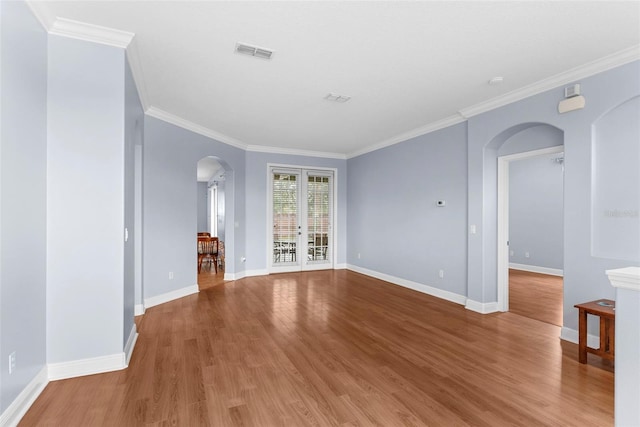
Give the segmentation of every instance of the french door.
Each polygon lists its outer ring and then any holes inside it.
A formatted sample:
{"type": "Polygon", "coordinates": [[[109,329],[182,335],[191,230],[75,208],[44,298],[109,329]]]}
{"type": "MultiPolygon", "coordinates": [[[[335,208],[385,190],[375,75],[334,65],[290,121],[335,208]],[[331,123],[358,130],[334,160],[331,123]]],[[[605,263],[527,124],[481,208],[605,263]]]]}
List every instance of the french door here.
{"type": "Polygon", "coordinates": [[[269,268],[270,272],[282,272],[333,268],[333,221],[334,215],[333,190],[333,171],[271,167],[269,200],[271,209],[268,245],[269,268]]]}

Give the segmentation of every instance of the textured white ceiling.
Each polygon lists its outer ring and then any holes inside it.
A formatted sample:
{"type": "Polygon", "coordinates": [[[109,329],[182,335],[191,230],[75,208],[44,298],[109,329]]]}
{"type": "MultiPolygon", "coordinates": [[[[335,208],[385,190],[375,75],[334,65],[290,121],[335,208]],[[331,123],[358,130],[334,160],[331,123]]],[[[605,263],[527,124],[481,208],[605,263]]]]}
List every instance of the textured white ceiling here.
{"type": "Polygon", "coordinates": [[[136,79],[144,88],[146,107],[209,131],[223,139],[254,149],[307,150],[348,156],[412,136],[437,124],[461,121],[464,110],[608,56],[637,49],[640,44],[640,2],[589,1],[473,2],[322,1],[254,2],[157,1],[65,2],[50,1],[37,4],[37,9],[52,22],[58,17],[134,33],[138,68],[136,79]],[[233,53],[237,41],[275,50],[274,59],[267,61],[233,53]],[[330,92],[353,98],[344,104],[323,99],[330,92]],[[489,78],[503,76],[504,84],[489,87],[489,78]]]}

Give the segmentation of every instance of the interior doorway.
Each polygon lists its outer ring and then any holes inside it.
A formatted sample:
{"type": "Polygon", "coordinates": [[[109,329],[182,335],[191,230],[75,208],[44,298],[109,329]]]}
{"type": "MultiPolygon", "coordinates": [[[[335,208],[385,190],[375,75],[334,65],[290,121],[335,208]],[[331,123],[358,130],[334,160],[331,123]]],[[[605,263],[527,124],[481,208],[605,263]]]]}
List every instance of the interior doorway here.
{"type": "Polygon", "coordinates": [[[563,166],[564,162],[563,145],[548,148],[498,157],[498,303],[500,311],[510,311],[527,317],[562,326],[563,222],[563,166]]]}
{"type": "Polygon", "coordinates": [[[224,166],[217,158],[209,156],[199,160],[197,164],[197,208],[198,258],[197,262],[198,270],[197,280],[199,289],[204,289],[223,282],[225,273],[225,243],[226,237],[224,220],[226,173],[224,166]],[[210,239],[206,242],[202,239],[210,239]]]}

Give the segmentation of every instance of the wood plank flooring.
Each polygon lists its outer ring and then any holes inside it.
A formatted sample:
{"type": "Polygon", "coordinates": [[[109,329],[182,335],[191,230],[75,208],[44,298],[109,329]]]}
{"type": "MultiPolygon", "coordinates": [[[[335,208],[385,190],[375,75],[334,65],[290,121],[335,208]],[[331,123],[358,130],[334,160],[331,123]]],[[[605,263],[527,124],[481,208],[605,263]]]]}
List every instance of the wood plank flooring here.
{"type": "Polygon", "coordinates": [[[511,269],[509,271],[509,311],[513,313],[551,324],[561,326],[563,322],[563,278],[556,276],[511,269]]]}
{"type": "Polygon", "coordinates": [[[218,284],[193,295],[149,309],[143,317],[137,319],[140,334],[128,370],[51,382],[22,420],[21,426],[494,426],[608,426],[613,424],[613,373],[591,361],[585,366],[577,362],[577,345],[559,341],[559,327],[510,313],[480,315],[458,305],[345,270],[261,276],[218,284]]]}

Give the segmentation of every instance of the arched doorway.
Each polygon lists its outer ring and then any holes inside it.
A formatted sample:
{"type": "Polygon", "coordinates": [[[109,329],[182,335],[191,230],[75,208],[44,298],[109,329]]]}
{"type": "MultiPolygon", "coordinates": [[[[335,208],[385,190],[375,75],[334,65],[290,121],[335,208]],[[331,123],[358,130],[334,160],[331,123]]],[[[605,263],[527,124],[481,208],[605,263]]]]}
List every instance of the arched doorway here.
{"type": "Polygon", "coordinates": [[[198,248],[197,277],[199,289],[202,289],[217,285],[224,281],[227,240],[226,210],[227,178],[230,169],[224,161],[215,156],[205,156],[198,161],[196,167],[196,182],[197,190],[196,220],[199,239],[198,248]],[[213,242],[209,245],[203,245],[203,237],[209,237],[213,242]]]}
{"type": "MultiPolygon", "coordinates": [[[[487,234],[488,239],[495,239],[496,259],[497,309],[501,311],[509,311],[509,268],[516,252],[523,252],[527,259],[525,264],[519,264],[520,268],[525,268],[533,274],[548,274],[552,269],[536,265],[536,261],[528,259],[531,255],[538,260],[542,258],[521,247],[516,248],[510,244],[509,162],[517,162],[559,154],[563,152],[564,135],[563,131],[551,125],[540,123],[526,123],[506,130],[494,138],[485,148],[485,167],[491,170],[485,176],[495,179],[496,196],[495,201],[496,215],[495,230],[487,234]]],[[[538,233],[531,234],[525,245],[537,247],[544,246],[544,229],[538,233]]],[[[562,266],[563,252],[563,233],[559,232],[558,240],[556,261],[562,266]]],[[[550,313],[548,317],[556,320],[551,323],[561,323],[562,313],[562,300],[553,305],[559,313],[550,313]]],[[[532,208],[548,202],[543,198],[535,200],[525,198],[532,208]]],[[[533,188],[541,176],[534,175],[527,178],[533,188]]],[[[561,210],[554,220],[559,222],[559,228],[563,229],[563,216],[561,210]]],[[[527,218],[531,227],[535,223],[546,224],[538,218],[527,218]]],[[[560,210],[562,205],[562,188],[560,188],[560,210]]],[[[561,173],[559,182],[553,184],[563,186],[561,173]]],[[[538,319],[545,321],[543,316],[538,319]]],[[[523,242],[517,242],[522,246],[523,242]]]]}

